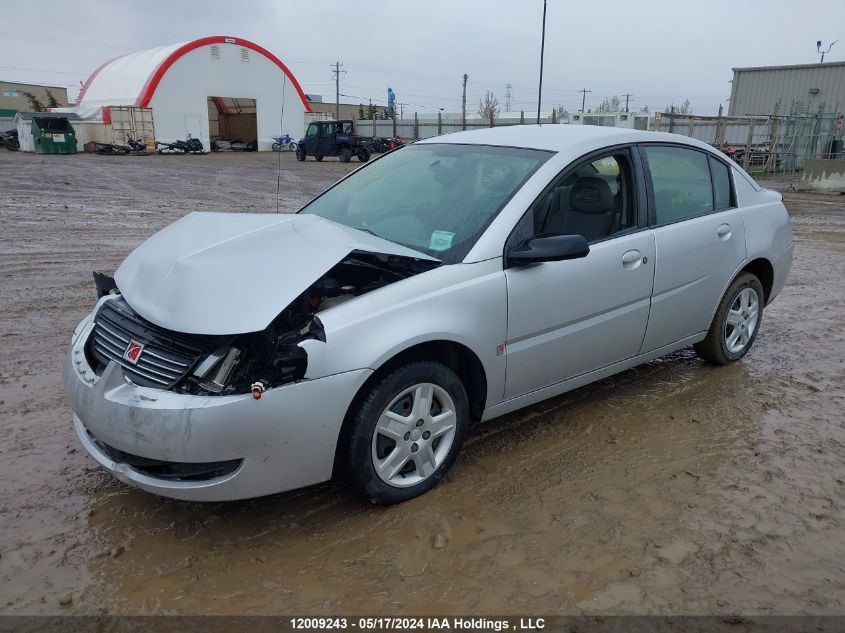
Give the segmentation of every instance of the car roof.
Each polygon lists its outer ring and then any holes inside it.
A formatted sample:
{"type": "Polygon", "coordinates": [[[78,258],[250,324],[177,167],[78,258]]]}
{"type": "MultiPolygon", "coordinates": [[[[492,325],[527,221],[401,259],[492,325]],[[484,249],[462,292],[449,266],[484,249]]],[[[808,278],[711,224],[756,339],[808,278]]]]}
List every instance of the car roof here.
{"type": "Polygon", "coordinates": [[[422,144],[433,143],[447,143],[489,145],[537,149],[558,152],[576,150],[581,153],[613,145],[629,143],[656,142],[678,143],[710,150],[714,149],[705,143],[696,139],[676,134],[636,130],[624,128],[569,124],[530,124],[485,128],[448,134],[418,141],[422,144]]]}

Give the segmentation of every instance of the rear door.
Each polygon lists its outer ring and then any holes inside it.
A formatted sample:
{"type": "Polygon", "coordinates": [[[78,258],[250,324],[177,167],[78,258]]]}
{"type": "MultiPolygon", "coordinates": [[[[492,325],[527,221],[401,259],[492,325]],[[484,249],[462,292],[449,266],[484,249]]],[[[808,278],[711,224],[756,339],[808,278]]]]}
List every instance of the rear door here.
{"type": "Polygon", "coordinates": [[[335,141],[336,125],[333,121],[332,123],[321,123],[321,133],[317,155],[324,156],[336,155],[335,141]]]}
{"type": "Polygon", "coordinates": [[[629,148],[624,147],[591,156],[564,172],[531,207],[508,241],[507,249],[517,246],[536,234],[581,234],[590,242],[590,252],[585,258],[506,268],[508,313],[506,400],[635,356],[641,346],[648,320],[654,261],[654,238],[647,226],[642,174],[629,148]]]}
{"type": "Polygon", "coordinates": [[[641,352],[647,352],[708,330],[724,290],[746,257],[745,228],[742,213],[736,206],[730,170],[726,164],[708,152],[685,146],[661,145],[643,145],[640,149],[644,159],[651,202],[650,209],[656,248],[656,261],[651,313],[641,352]]]}

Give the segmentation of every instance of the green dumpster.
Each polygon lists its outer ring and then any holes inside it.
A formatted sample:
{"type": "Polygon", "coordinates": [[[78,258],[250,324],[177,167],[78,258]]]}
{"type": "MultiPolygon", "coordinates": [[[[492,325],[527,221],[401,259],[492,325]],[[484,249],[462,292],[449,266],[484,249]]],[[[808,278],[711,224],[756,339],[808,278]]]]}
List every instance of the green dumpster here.
{"type": "Polygon", "coordinates": [[[34,151],[38,153],[51,154],[77,154],[77,143],[74,129],[66,117],[41,117],[35,116],[32,120],[32,132],[34,151]]]}

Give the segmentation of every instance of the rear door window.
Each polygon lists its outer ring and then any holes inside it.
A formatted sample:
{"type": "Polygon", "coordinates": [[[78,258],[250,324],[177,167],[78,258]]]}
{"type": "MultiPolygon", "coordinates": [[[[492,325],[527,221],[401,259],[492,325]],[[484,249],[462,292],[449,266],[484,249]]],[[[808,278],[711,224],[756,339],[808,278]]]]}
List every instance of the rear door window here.
{"type": "Polygon", "coordinates": [[[728,209],[734,206],[732,194],[730,173],[729,172],[729,167],[717,159],[710,157],[710,164],[713,183],[715,210],[721,210],[728,209]]]}
{"type": "Polygon", "coordinates": [[[707,154],[687,148],[664,146],[644,146],[644,153],[647,159],[653,190],[656,221],[657,225],[669,224],[709,213],[714,210],[714,196],[707,154]]]}

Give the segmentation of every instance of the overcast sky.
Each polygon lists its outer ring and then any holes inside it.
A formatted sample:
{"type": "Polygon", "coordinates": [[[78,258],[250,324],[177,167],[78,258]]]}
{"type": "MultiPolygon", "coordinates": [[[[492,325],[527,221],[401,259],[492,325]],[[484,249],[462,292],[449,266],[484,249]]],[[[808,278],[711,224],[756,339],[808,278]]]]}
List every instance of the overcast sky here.
{"type": "MultiPolygon", "coordinates": [[[[0,79],[66,85],[72,100],[89,73],[106,60],[131,51],[213,35],[229,35],[249,39],[271,50],[289,66],[306,91],[335,99],[329,64],[339,59],[347,72],[341,84],[342,101],[383,103],[390,85],[408,111],[433,112],[437,107],[459,110],[462,73],[468,73],[468,109],[475,111],[482,93],[493,90],[504,110],[506,84],[512,84],[511,110],[536,110],[542,0],[387,0],[322,0],[315,2],[280,0],[72,0],[39,0],[34,7],[26,2],[4,2],[0,30],[0,79]]],[[[842,37],[825,61],[845,60],[845,19],[842,0],[711,0],[693,3],[681,1],[548,0],[543,109],[562,105],[572,112],[581,108],[580,88],[588,88],[587,107],[596,107],[604,97],[632,93],[632,109],[648,106],[652,111],[689,98],[695,113],[714,114],[730,95],[731,67],[818,62],[816,40],[827,43],[842,37]]]]}

